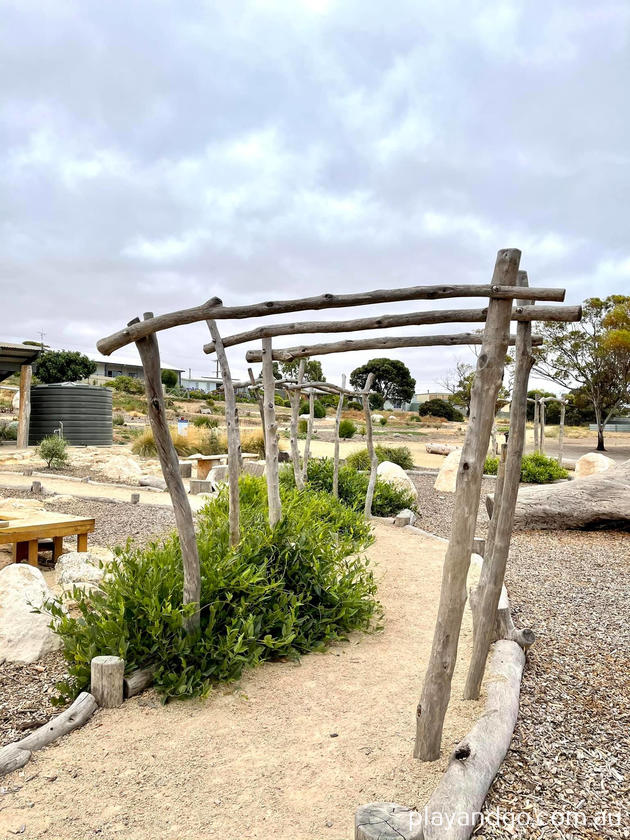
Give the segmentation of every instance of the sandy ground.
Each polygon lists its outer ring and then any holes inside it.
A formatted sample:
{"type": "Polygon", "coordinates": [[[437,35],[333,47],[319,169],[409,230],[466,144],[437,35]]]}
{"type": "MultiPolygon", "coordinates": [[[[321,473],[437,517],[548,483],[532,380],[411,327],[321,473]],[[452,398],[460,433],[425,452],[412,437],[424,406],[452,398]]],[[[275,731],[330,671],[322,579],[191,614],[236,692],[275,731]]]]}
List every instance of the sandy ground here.
{"type": "Polygon", "coordinates": [[[179,840],[269,838],[281,840],[352,839],[355,807],[373,800],[392,800],[422,808],[445,766],[449,750],[465,734],[481,711],[481,703],[464,703],[460,698],[471,639],[470,615],[465,615],[459,661],[444,733],[442,760],[426,766],[412,759],[415,710],[432,639],[445,543],[396,528],[383,520],[375,523],[377,539],[369,554],[378,564],[380,595],[385,611],[385,630],[371,635],[357,635],[322,654],[307,655],[298,663],[271,663],[247,674],[238,685],[218,690],[205,700],[172,703],[163,708],[151,691],[124,704],[121,709],[101,711],[88,724],[35,756],[25,768],[2,779],[6,793],[0,800],[0,835],[77,840],[92,836],[130,840],[173,837],[179,840]]]}

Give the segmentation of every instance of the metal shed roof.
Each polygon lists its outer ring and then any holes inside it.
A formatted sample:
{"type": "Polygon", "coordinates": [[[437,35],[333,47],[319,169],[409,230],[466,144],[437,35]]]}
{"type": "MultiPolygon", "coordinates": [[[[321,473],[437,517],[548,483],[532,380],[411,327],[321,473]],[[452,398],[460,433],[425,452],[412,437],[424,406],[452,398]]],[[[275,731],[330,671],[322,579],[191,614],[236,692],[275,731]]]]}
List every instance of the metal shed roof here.
{"type": "Polygon", "coordinates": [[[30,345],[7,343],[0,343],[0,381],[4,380],[14,373],[19,372],[21,366],[31,364],[36,360],[42,349],[30,345]]]}

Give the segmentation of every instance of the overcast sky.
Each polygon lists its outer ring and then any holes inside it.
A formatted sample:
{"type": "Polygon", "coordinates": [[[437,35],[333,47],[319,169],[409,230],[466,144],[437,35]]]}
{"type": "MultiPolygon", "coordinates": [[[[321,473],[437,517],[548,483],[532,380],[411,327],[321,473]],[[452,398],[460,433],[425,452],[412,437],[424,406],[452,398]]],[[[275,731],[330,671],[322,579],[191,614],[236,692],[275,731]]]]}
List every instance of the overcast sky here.
{"type": "MultiPolygon", "coordinates": [[[[38,339],[41,329],[50,345],[94,353],[96,341],[147,310],[162,312],[195,305],[217,294],[226,304],[422,283],[489,281],[497,249],[518,246],[532,285],[566,286],[568,304],[630,288],[629,2],[619,2],[467,2],[408,0],[272,0],[192,2],[185,0],[79,0],[0,0],[0,283],[0,340],[38,339]]],[[[163,360],[198,374],[213,372],[200,347],[208,340],[205,324],[160,333],[163,360]]],[[[468,350],[437,349],[392,352],[408,364],[420,390],[432,389],[468,350]]],[[[333,380],[380,352],[322,357],[325,374],[333,380]]],[[[366,311],[345,309],[315,315],[318,319],[360,317],[366,311]]],[[[245,374],[244,346],[230,353],[236,375],[245,374]]],[[[384,307],[388,312],[435,307],[423,302],[384,307]]],[[[224,322],[225,334],[254,326],[250,321],[224,322]]],[[[409,334],[436,330],[425,327],[400,331],[409,334]]]]}

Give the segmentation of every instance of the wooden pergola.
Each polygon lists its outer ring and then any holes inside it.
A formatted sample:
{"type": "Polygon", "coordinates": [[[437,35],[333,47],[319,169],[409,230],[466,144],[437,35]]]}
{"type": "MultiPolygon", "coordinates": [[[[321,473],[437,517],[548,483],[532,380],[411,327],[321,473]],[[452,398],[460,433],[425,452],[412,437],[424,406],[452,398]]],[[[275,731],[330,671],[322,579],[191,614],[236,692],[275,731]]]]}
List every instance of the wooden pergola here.
{"type": "Polygon", "coordinates": [[[30,345],[8,343],[2,342],[0,346],[0,382],[15,373],[20,372],[20,381],[19,385],[20,401],[18,419],[17,448],[24,448],[28,446],[31,402],[30,395],[32,376],[32,366],[41,352],[41,348],[30,345]]]}
{"type": "MultiPolygon", "coordinates": [[[[483,467],[491,435],[496,399],[502,382],[507,346],[516,346],[516,365],[501,499],[496,500],[492,538],[486,548],[480,582],[476,595],[474,650],[466,687],[466,698],[477,698],[497,617],[511,537],[525,433],[527,386],[533,361],[532,346],[542,341],[531,333],[533,321],[575,321],[581,318],[580,306],[537,306],[538,301],[563,302],[565,289],[528,287],[527,273],[519,270],[521,253],[516,249],[499,250],[489,285],[432,285],[267,302],[229,307],[216,297],[197,307],[157,316],[150,312],[129,322],[122,330],[97,342],[99,351],[106,355],[135,341],[144,367],[149,415],[164,476],[172,499],[181,544],[184,573],[184,603],[199,603],[200,586],[199,562],[192,516],[167,422],[161,384],[157,332],[168,328],[206,320],[212,338],[203,350],[216,353],[223,372],[228,448],[231,545],[239,542],[239,504],[240,440],[235,393],[225,348],[260,339],[261,348],[246,352],[247,362],[262,362],[262,408],[266,450],[269,520],[272,528],[282,517],[278,469],[278,437],[275,411],[273,363],[355,350],[480,344],[467,428],[458,470],[454,515],[444,565],[439,609],[431,655],[418,707],[415,756],[426,761],[439,757],[443,723],[449,700],[462,618],[467,597],[466,586],[479,503],[483,467]],[[421,311],[351,320],[270,324],[230,336],[221,336],[217,321],[297,312],[411,301],[473,297],[489,299],[484,309],[421,311]],[[282,335],[362,331],[393,327],[465,322],[484,323],[483,333],[396,336],[388,335],[274,349],[272,339],[282,335]],[[510,322],[516,322],[516,334],[510,335],[510,322]]],[[[297,485],[302,487],[305,475],[302,469],[300,482],[296,434],[299,393],[310,385],[302,381],[303,367],[295,383],[287,383],[292,403],[292,454],[297,485]]],[[[362,392],[371,465],[366,512],[369,516],[376,477],[376,460],[372,444],[368,381],[362,392]]],[[[260,398],[260,386],[250,369],[250,382],[260,398]]],[[[199,622],[199,615],[191,617],[191,627],[199,622]]],[[[341,399],[346,391],[338,388],[341,399]]]]}

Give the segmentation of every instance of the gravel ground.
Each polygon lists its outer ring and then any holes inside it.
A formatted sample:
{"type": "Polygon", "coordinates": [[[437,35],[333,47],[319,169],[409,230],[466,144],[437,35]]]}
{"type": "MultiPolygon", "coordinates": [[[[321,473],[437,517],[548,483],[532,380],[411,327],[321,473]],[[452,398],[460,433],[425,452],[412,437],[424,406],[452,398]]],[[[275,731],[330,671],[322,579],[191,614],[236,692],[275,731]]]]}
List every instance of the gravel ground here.
{"type": "MultiPolygon", "coordinates": [[[[630,838],[630,701],[630,532],[539,531],[514,534],[506,579],[516,624],[533,628],[539,638],[530,651],[522,684],[520,713],[511,747],[484,805],[485,824],[479,828],[476,838],[524,837],[532,840],[630,838]]],[[[433,491],[433,476],[414,477],[419,492],[420,526],[441,536],[448,536],[455,497],[433,491]]],[[[481,504],[477,533],[485,533],[488,519],[481,504]]],[[[494,481],[485,481],[482,496],[493,491],[494,481]]]]}

